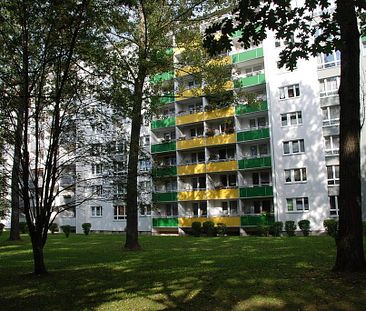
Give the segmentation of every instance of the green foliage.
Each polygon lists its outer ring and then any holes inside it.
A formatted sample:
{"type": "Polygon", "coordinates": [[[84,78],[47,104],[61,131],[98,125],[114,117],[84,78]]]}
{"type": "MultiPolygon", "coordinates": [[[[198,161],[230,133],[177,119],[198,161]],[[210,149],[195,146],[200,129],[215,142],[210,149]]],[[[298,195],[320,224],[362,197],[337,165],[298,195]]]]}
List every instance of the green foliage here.
{"type": "Polygon", "coordinates": [[[218,236],[225,236],[226,232],[227,232],[227,228],[226,224],[222,223],[217,223],[216,229],[218,236]]]}
{"type": "Polygon", "coordinates": [[[28,232],[28,227],[26,222],[19,222],[19,228],[20,232],[24,234],[28,232]]]}
{"type": "Polygon", "coordinates": [[[325,219],[323,223],[324,227],[326,230],[329,236],[330,236],[336,239],[338,234],[338,221],[335,219],[325,219]]]}
{"type": "Polygon", "coordinates": [[[192,225],[192,232],[193,236],[198,237],[200,236],[201,232],[201,222],[193,222],[192,225]]]}
{"type": "Polygon", "coordinates": [[[2,234],[5,226],[3,223],[0,223],[0,236],[2,234]]]}
{"type": "Polygon", "coordinates": [[[269,231],[271,235],[275,237],[279,237],[283,229],[283,222],[279,221],[275,222],[270,226],[270,227],[269,231]]]}
{"type": "Polygon", "coordinates": [[[91,223],[83,223],[82,226],[83,231],[85,235],[89,235],[91,227],[92,226],[91,223]]]}
{"type": "Polygon", "coordinates": [[[295,231],[297,227],[294,221],[286,221],[285,224],[285,230],[288,236],[291,237],[295,236],[295,231]]]}
{"type": "Polygon", "coordinates": [[[260,236],[267,237],[269,236],[270,228],[270,226],[262,224],[257,225],[258,233],[260,236]]]}
{"type": "Polygon", "coordinates": [[[208,236],[214,236],[215,234],[215,224],[211,221],[205,221],[204,223],[203,221],[202,228],[202,232],[208,236]]]}
{"type": "Polygon", "coordinates": [[[71,226],[69,225],[64,225],[60,227],[64,233],[67,238],[69,237],[71,230],[71,226]]]}
{"type": "Polygon", "coordinates": [[[305,219],[304,220],[300,220],[298,223],[298,225],[302,232],[304,236],[309,236],[310,228],[310,221],[305,219]]]}
{"type": "Polygon", "coordinates": [[[58,224],[56,223],[52,223],[49,228],[49,229],[51,232],[51,234],[55,234],[54,233],[59,231],[58,224]]]}

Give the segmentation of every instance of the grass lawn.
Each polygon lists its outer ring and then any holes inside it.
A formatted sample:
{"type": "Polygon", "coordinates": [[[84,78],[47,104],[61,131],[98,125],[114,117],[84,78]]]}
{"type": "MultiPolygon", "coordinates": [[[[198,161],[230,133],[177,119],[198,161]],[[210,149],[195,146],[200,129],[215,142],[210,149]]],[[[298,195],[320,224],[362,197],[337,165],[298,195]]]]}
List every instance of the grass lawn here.
{"type": "Polygon", "coordinates": [[[72,235],[67,239],[62,234],[50,235],[45,250],[46,263],[50,274],[44,277],[36,277],[29,274],[33,267],[29,238],[24,234],[21,242],[13,243],[6,241],[8,236],[5,232],[0,238],[0,310],[207,310],[366,310],[366,274],[346,276],[330,272],[334,260],[335,250],[334,241],[326,236],[320,237],[270,238],[248,237],[197,238],[189,237],[159,237],[143,236],[140,240],[144,250],[139,252],[130,252],[121,249],[125,238],[120,235],[72,235]]]}

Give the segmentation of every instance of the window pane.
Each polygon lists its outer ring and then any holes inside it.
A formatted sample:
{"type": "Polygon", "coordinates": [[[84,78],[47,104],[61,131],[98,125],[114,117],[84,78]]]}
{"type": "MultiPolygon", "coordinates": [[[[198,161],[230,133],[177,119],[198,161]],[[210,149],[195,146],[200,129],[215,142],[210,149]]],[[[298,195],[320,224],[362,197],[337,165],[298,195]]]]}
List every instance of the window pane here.
{"type": "Polygon", "coordinates": [[[260,155],[264,155],[268,154],[268,148],[266,144],[261,144],[263,145],[259,145],[259,149],[260,155]]]}
{"type": "Polygon", "coordinates": [[[284,154],[289,154],[290,153],[289,146],[289,142],[284,142],[283,145],[284,150],[284,154]]]}
{"type": "Polygon", "coordinates": [[[294,169],[294,181],[301,181],[301,178],[300,169],[294,169]]]}
{"type": "Polygon", "coordinates": [[[306,196],[304,199],[304,210],[309,210],[309,204],[308,199],[306,196]]]}
{"type": "Polygon", "coordinates": [[[281,122],[282,126],[287,126],[287,115],[286,114],[282,114],[281,117],[281,122]]]}
{"type": "Polygon", "coordinates": [[[259,185],[259,174],[257,173],[252,173],[253,186],[254,185],[259,185]]]}
{"type": "Polygon", "coordinates": [[[285,182],[291,182],[291,171],[289,170],[285,170],[285,182]]]}
{"type": "Polygon", "coordinates": [[[303,202],[302,198],[296,198],[296,210],[303,210],[303,202]]]}
{"type": "Polygon", "coordinates": [[[303,168],[302,171],[302,180],[305,181],[307,180],[306,168],[303,168]]]}
{"type": "Polygon", "coordinates": [[[294,113],[290,115],[290,121],[291,125],[296,125],[297,123],[296,113],[294,113]]]}
{"type": "Polygon", "coordinates": [[[299,146],[299,141],[293,141],[292,144],[292,149],[293,153],[298,153],[300,151],[299,146]]]}
{"type": "Polygon", "coordinates": [[[287,210],[289,211],[293,211],[293,199],[287,199],[287,210]]]}
{"type": "Polygon", "coordinates": [[[298,112],[298,123],[301,124],[302,124],[302,112],[300,112],[302,111],[298,112]]]}
{"type": "Polygon", "coordinates": [[[296,84],[295,87],[296,96],[300,96],[300,89],[298,84],[296,84]]]}

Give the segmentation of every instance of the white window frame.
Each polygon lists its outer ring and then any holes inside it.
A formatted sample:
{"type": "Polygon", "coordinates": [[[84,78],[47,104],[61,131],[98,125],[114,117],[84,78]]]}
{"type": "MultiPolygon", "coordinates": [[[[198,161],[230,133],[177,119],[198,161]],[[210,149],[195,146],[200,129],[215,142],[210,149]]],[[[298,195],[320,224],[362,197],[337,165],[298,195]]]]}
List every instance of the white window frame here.
{"type": "Polygon", "coordinates": [[[196,202],[192,203],[192,213],[193,217],[207,217],[207,202],[196,202]],[[196,206],[197,208],[197,215],[194,214],[195,208],[196,206]]]}
{"type": "Polygon", "coordinates": [[[176,202],[172,202],[174,203],[169,203],[165,204],[164,208],[165,208],[166,215],[164,216],[169,217],[177,217],[179,213],[178,208],[178,206],[176,202]],[[168,215],[168,208],[170,211],[170,215],[168,215]]]}
{"type": "Polygon", "coordinates": [[[333,77],[322,78],[324,79],[319,79],[320,93],[320,97],[338,96],[338,91],[340,83],[340,76],[331,76],[333,77]],[[334,80],[336,81],[336,89],[335,89],[331,87],[333,79],[334,80]]]}
{"type": "Polygon", "coordinates": [[[339,215],[339,196],[337,195],[333,195],[335,196],[328,196],[329,208],[329,216],[332,217],[338,217],[339,215]],[[334,197],[334,201],[335,205],[332,209],[331,201],[331,197],[334,197]]]}
{"type": "Polygon", "coordinates": [[[297,84],[287,85],[289,86],[284,86],[279,88],[279,99],[282,100],[294,98],[297,98],[301,96],[300,86],[297,82],[297,84]],[[293,94],[293,96],[290,96],[290,94],[293,94]]]}
{"type": "Polygon", "coordinates": [[[296,112],[292,112],[281,114],[281,127],[286,127],[302,125],[303,124],[303,120],[302,111],[294,111],[296,112]],[[296,120],[296,124],[295,122],[293,125],[292,120],[296,120]],[[285,125],[284,123],[284,118],[286,121],[285,125]]]}
{"type": "Polygon", "coordinates": [[[101,185],[92,185],[92,193],[94,196],[101,197],[103,194],[103,186],[101,185]]]}
{"type": "Polygon", "coordinates": [[[283,142],[283,154],[286,155],[294,155],[301,154],[305,153],[305,148],[304,139],[296,139],[298,140],[284,141],[283,142]],[[294,152],[294,148],[293,147],[295,143],[298,143],[299,147],[299,152],[294,152]],[[285,145],[288,145],[288,149],[289,151],[287,154],[285,151],[285,145]]]}
{"type": "Polygon", "coordinates": [[[99,218],[103,216],[103,207],[101,206],[90,206],[91,213],[91,217],[95,218],[99,218]]]}
{"type": "Polygon", "coordinates": [[[318,69],[325,69],[335,67],[340,65],[340,52],[335,50],[334,50],[328,54],[322,53],[319,54],[317,58],[318,60],[318,69]],[[334,60],[330,61],[326,61],[325,59],[328,55],[332,55],[334,60]]]}
{"type": "Polygon", "coordinates": [[[309,201],[308,197],[297,197],[293,198],[286,198],[286,209],[287,213],[296,213],[309,212],[310,208],[309,205],[309,201]],[[301,204],[300,209],[299,206],[297,204],[299,201],[301,204]],[[292,202],[291,205],[291,209],[288,208],[290,207],[289,203],[292,202]]]}
{"type": "Polygon", "coordinates": [[[199,176],[197,177],[192,177],[192,189],[195,190],[206,190],[207,185],[206,176],[199,176]],[[195,181],[198,187],[194,188],[193,186],[195,181]],[[202,184],[201,182],[202,180],[202,184]],[[203,187],[204,186],[206,187],[203,187]]]}
{"type": "Polygon", "coordinates": [[[93,163],[92,166],[92,175],[101,175],[103,172],[103,164],[101,163],[93,163]]]}
{"type": "Polygon", "coordinates": [[[306,168],[295,168],[291,169],[285,169],[284,172],[285,183],[288,184],[299,183],[303,183],[307,182],[307,175],[306,168]],[[298,171],[299,177],[300,175],[300,180],[295,180],[295,176],[298,171]],[[288,178],[289,176],[290,180],[288,182],[288,178]]]}
{"type": "Polygon", "coordinates": [[[339,135],[331,135],[327,136],[324,136],[324,141],[325,155],[327,156],[338,155],[339,153],[339,135]],[[338,147],[335,147],[334,144],[334,138],[337,137],[338,139],[338,147]],[[329,139],[329,143],[330,147],[329,149],[326,148],[326,144],[328,139],[329,139]]]}
{"type": "Polygon", "coordinates": [[[151,204],[140,204],[139,208],[139,212],[140,216],[151,216],[152,214],[152,208],[151,204]]]}
{"type": "Polygon", "coordinates": [[[221,204],[222,211],[222,215],[227,216],[235,216],[239,214],[239,208],[238,201],[236,200],[231,200],[229,201],[222,201],[221,204]],[[234,210],[233,206],[234,207],[236,208],[234,210]],[[234,205],[235,202],[235,206],[232,205],[234,205]],[[233,211],[236,210],[236,212],[233,211]]]}
{"type": "Polygon", "coordinates": [[[201,126],[197,126],[193,128],[190,128],[189,130],[189,134],[191,138],[202,137],[203,137],[204,133],[204,129],[203,125],[201,126]],[[192,135],[192,131],[194,131],[194,135],[192,135]],[[199,131],[200,130],[202,131],[199,131]]]}
{"type": "Polygon", "coordinates": [[[272,179],[271,172],[269,171],[260,171],[258,172],[253,172],[252,175],[252,185],[255,186],[264,186],[271,185],[272,183],[272,179]],[[254,177],[253,179],[254,174],[258,174],[258,179],[259,183],[257,184],[254,183],[254,177]],[[268,183],[263,181],[263,177],[262,174],[268,174],[268,183]]]}
{"type": "Polygon", "coordinates": [[[114,220],[118,221],[119,220],[126,220],[127,218],[127,207],[124,205],[114,205],[113,208],[113,214],[114,220]],[[120,209],[122,209],[123,213],[120,213],[120,209]]]}
{"type": "Polygon", "coordinates": [[[340,109],[339,105],[334,105],[332,106],[322,107],[323,125],[324,126],[328,126],[339,125],[340,120],[339,115],[339,113],[337,118],[332,118],[331,115],[331,110],[334,109],[338,108],[338,111],[340,111],[340,109]],[[324,117],[326,113],[326,118],[324,118],[324,117]]]}
{"type": "Polygon", "coordinates": [[[340,181],[339,174],[339,165],[330,165],[328,166],[327,167],[327,175],[328,185],[330,186],[339,185],[340,181]],[[329,172],[331,172],[331,177],[330,179],[329,172]],[[337,175],[338,172],[338,177],[337,175]]]}
{"type": "Polygon", "coordinates": [[[222,180],[222,177],[225,177],[226,179],[226,183],[227,185],[222,184],[223,187],[228,189],[232,188],[236,188],[238,185],[238,178],[236,174],[220,174],[219,176],[220,180],[220,184],[222,180]],[[230,176],[235,176],[235,185],[230,185],[230,176]]]}

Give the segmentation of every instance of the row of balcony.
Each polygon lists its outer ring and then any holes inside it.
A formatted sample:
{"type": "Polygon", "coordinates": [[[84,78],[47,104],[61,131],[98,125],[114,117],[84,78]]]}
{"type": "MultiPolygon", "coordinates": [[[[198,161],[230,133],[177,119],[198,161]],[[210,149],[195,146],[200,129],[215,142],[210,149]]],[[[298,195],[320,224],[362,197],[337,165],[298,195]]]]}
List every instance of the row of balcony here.
{"type": "Polygon", "coordinates": [[[234,160],[230,161],[212,162],[193,164],[182,165],[157,168],[154,168],[152,173],[154,177],[164,177],[180,175],[190,175],[210,173],[219,172],[232,171],[248,169],[256,169],[271,168],[271,157],[269,156],[263,157],[242,159],[238,161],[234,160]]]}
{"type": "Polygon", "coordinates": [[[266,185],[264,186],[245,187],[237,188],[232,188],[226,189],[226,188],[215,190],[217,189],[199,190],[189,191],[175,192],[153,193],[152,196],[152,201],[155,203],[169,202],[186,201],[218,200],[223,199],[253,198],[260,197],[273,197],[273,186],[266,185]]]}
{"type": "Polygon", "coordinates": [[[184,217],[158,218],[153,218],[152,222],[153,228],[173,228],[184,227],[188,228],[191,227],[193,222],[199,222],[212,221],[216,225],[219,223],[224,223],[228,227],[246,227],[262,225],[270,225],[274,223],[275,219],[273,215],[244,215],[246,216],[226,217],[194,217],[190,218],[184,217]]]}
{"type": "Polygon", "coordinates": [[[179,150],[183,150],[208,146],[219,145],[232,144],[237,143],[257,140],[270,138],[269,128],[261,128],[258,129],[240,132],[237,133],[217,135],[209,137],[199,137],[191,139],[172,141],[156,144],[151,144],[151,153],[153,154],[165,152],[169,152],[179,150]]]}

